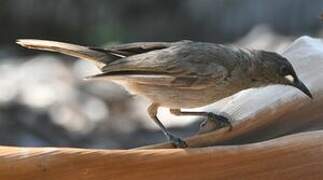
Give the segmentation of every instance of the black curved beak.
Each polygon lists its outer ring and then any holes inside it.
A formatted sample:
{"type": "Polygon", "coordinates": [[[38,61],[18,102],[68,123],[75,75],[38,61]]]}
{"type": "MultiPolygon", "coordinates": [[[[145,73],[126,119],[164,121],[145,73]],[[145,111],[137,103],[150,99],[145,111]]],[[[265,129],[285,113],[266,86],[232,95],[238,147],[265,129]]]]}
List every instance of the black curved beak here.
{"type": "Polygon", "coordinates": [[[303,92],[305,94],[312,99],[313,99],[313,97],[310,91],[309,90],[302,81],[301,82],[297,76],[293,76],[292,80],[290,80],[291,85],[297,88],[303,92]]]}
{"type": "Polygon", "coordinates": [[[294,82],[294,86],[300,90],[304,93],[309,97],[312,99],[313,99],[313,97],[311,93],[308,88],[307,88],[303,82],[302,82],[297,78],[294,82]]]}

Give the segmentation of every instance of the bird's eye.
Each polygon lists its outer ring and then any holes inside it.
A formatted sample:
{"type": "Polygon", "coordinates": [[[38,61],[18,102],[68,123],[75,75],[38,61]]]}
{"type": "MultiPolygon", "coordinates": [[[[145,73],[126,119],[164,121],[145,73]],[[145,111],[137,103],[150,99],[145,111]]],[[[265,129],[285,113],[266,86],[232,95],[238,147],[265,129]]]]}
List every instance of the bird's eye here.
{"type": "Polygon", "coordinates": [[[283,76],[289,75],[290,73],[290,72],[287,66],[283,66],[280,68],[280,72],[279,73],[283,76]]]}

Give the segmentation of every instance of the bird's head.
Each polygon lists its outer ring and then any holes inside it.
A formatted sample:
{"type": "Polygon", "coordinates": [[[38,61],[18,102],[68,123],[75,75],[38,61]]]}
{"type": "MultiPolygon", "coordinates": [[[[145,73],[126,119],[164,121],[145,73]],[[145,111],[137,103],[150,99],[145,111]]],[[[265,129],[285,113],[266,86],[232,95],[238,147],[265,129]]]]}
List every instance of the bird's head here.
{"type": "Polygon", "coordinates": [[[307,95],[308,97],[313,98],[311,93],[304,83],[300,80],[296,74],[294,69],[290,62],[289,63],[288,59],[274,52],[260,51],[258,55],[258,61],[261,62],[257,65],[261,65],[260,70],[258,73],[262,74],[258,78],[264,81],[266,82],[264,83],[280,84],[292,86],[297,88],[307,95]]]}

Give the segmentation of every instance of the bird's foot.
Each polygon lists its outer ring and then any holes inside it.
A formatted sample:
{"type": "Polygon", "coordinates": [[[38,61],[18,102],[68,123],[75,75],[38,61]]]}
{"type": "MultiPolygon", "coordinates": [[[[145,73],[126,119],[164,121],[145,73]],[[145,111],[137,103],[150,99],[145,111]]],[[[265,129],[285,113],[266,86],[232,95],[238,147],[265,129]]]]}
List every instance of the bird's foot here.
{"type": "Polygon", "coordinates": [[[204,133],[212,131],[225,127],[229,127],[229,131],[233,130],[232,129],[232,125],[229,120],[229,119],[221,115],[217,115],[213,113],[209,112],[211,113],[208,113],[208,118],[200,124],[200,127],[199,134],[202,133],[204,133]]]}
{"type": "Polygon", "coordinates": [[[176,137],[176,136],[169,133],[167,135],[168,140],[177,148],[184,148],[188,147],[185,141],[178,137],[176,137]]]}

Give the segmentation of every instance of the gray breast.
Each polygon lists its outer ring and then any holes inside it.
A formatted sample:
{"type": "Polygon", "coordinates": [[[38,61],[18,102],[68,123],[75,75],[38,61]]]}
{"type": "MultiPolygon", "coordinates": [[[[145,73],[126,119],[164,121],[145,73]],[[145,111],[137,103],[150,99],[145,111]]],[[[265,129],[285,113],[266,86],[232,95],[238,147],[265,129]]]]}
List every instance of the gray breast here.
{"type": "Polygon", "coordinates": [[[132,83],[128,83],[127,88],[135,94],[144,96],[153,102],[165,107],[174,108],[194,108],[204,106],[212,103],[216,101],[229,96],[245,88],[239,86],[230,87],[230,83],[228,84],[224,84],[216,86],[211,86],[204,88],[199,89],[185,88],[178,88],[162,85],[157,85],[132,83]]]}

